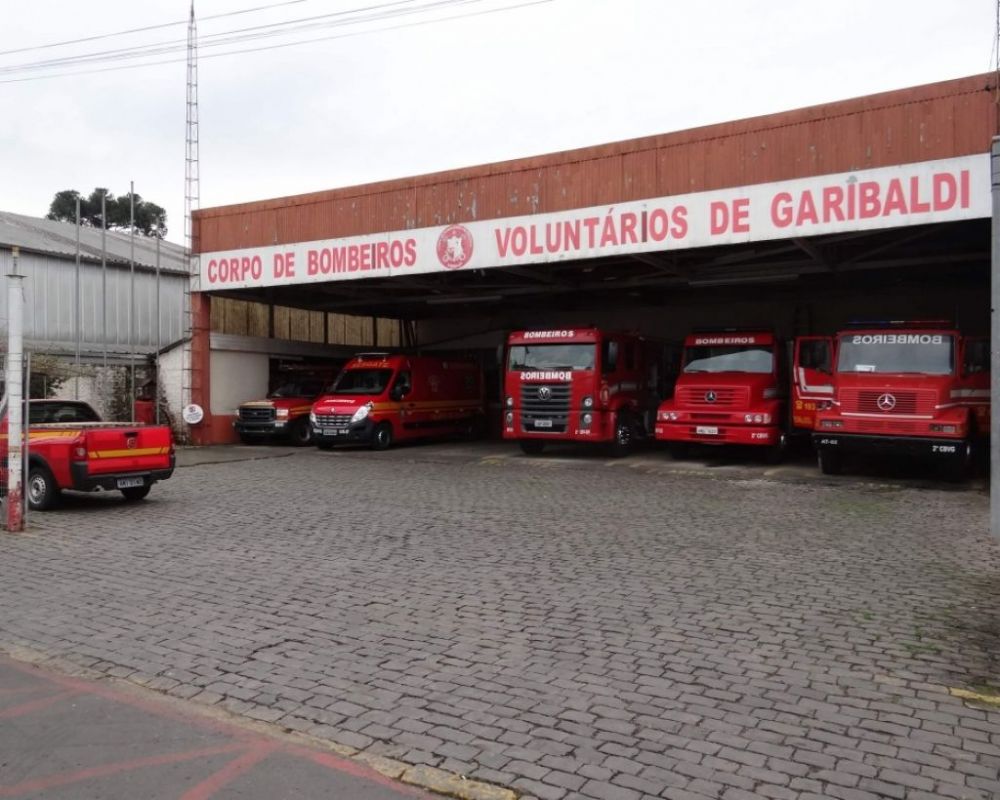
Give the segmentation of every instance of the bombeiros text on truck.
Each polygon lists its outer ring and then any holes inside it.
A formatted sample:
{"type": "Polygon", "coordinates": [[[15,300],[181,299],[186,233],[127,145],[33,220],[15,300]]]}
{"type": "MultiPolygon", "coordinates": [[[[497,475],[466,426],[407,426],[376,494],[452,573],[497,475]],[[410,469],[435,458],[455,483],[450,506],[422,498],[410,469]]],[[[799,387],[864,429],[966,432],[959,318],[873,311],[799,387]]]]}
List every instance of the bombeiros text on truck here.
{"type": "Polygon", "coordinates": [[[522,450],[529,455],[540,454],[548,443],[558,441],[601,443],[609,445],[614,455],[624,455],[638,439],[652,434],[655,412],[665,379],[663,347],[634,333],[612,333],[588,327],[556,330],[523,330],[508,335],[503,417],[503,438],[518,441],[522,450]]]}
{"type": "Polygon", "coordinates": [[[780,342],[771,332],[756,330],[747,331],[717,330],[692,334],[685,339],[681,373],[676,381],[673,396],[659,406],[655,430],[656,440],[667,442],[674,457],[684,457],[691,444],[723,445],[730,444],[764,448],[770,461],[779,461],[785,449],[787,437],[785,406],[787,396],[780,342]]]}
{"type": "Polygon", "coordinates": [[[943,322],[862,322],[819,343],[827,357],[807,365],[797,347],[794,378],[806,386],[828,387],[827,398],[816,403],[814,442],[822,472],[834,475],[842,470],[844,457],[853,454],[897,453],[935,461],[943,465],[954,480],[967,476],[975,449],[983,443],[990,429],[989,350],[986,338],[965,336],[943,322]]]}
{"type": "MultiPolygon", "coordinates": [[[[47,510],[57,504],[63,491],[120,491],[127,501],[138,501],[146,497],[154,483],[171,478],[175,465],[174,443],[169,427],[137,424],[104,422],[88,404],[77,401],[49,400],[32,400],[27,404],[29,428],[27,500],[32,510],[47,510]]],[[[0,475],[7,486],[7,398],[3,397],[0,413],[0,475]]]]}
{"type": "Polygon", "coordinates": [[[310,413],[313,441],[321,449],[331,449],[335,444],[362,443],[379,450],[389,448],[394,442],[459,434],[474,436],[483,431],[485,416],[484,386],[481,368],[474,362],[463,359],[381,353],[360,354],[348,362],[327,394],[317,399],[310,413]]]}

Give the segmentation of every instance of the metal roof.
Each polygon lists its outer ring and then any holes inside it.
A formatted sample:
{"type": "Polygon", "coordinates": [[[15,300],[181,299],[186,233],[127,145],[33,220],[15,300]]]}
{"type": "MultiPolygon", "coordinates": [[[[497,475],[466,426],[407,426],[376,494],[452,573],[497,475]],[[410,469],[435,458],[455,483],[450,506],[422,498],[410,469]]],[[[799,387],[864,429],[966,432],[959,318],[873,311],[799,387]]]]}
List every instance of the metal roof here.
{"type": "MultiPolygon", "coordinates": [[[[0,211],[0,248],[19,247],[24,250],[73,259],[76,252],[76,226],[73,224],[0,211]]],[[[160,269],[165,272],[189,273],[188,260],[185,247],[161,240],[160,249],[160,269]]],[[[130,236],[125,232],[108,230],[106,238],[107,260],[109,264],[129,264],[130,236]]],[[[99,262],[101,258],[101,229],[81,225],[80,232],[81,259],[88,262],[99,262]]],[[[135,262],[138,268],[154,269],[156,264],[156,240],[139,235],[135,236],[135,262]]]]}

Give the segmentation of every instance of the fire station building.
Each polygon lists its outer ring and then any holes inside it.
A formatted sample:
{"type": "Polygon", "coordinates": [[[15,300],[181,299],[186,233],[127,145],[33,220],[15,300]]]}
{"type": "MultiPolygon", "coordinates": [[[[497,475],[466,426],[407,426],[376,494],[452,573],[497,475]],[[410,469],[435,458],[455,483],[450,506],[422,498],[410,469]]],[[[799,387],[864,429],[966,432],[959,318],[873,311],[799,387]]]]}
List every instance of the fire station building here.
{"type": "Polygon", "coordinates": [[[332,357],[372,347],[478,352],[487,370],[497,368],[498,349],[509,329],[589,325],[634,330],[671,342],[699,327],[767,327],[784,337],[836,331],[851,320],[944,319],[968,334],[986,334],[990,325],[991,141],[999,132],[996,75],[987,74],[629,141],[365,185],[203,210],[195,214],[191,400],[206,411],[191,435],[199,444],[230,441],[237,402],[261,395],[273,359],[332,357]]]}

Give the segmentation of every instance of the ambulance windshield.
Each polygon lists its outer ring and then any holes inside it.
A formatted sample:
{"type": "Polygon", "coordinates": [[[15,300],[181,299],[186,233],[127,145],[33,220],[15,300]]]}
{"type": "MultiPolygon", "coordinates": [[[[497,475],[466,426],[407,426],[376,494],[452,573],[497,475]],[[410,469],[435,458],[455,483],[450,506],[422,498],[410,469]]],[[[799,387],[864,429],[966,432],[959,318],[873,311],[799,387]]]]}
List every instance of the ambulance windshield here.
{"type": "Polygon", "coordinates": [[[954,371],[954,344],[952,335],[937,333],[916,333],[912,332],[884,333],[870,333],[846,334],[840,337],[837,371],[841,373],[879,373],[935,375],[948,375],[954,371]]]}
{"type": "Polygon", "coordinates": [[[547,344],[515,345],[510,348],[509,361],[509,370],[514,371],[537,370],[556,370],[573,371],[594,370],[596,346],[593,342],[580,344],[547,344]]]}
{"type": "Polygon", "coordinates": [[[377,395],[383,393],[393,374],[393,369],[364,369],[347,369],[340,373],[331,390],[332,394],[351,395],[377,395]]]}

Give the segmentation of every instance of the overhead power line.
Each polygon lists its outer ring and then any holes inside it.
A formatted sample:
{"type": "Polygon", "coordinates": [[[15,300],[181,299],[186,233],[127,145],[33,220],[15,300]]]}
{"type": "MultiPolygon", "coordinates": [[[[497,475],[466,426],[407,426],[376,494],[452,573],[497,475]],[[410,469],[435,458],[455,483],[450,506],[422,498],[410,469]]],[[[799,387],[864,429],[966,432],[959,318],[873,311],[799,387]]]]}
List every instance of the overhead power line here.
{"type": "MultiPolygon", "coordinates": [[[[424,20],[419,20],[388,26],[383,26],[369,30],[357,31],[251,48],[239,49],[199,56],[199,60],[204,60],[236,55],[248,54],[333,40],[393,31],[505,12],[550,3],[554,0],[527,0],[522,2],[497,8],[485,9],[424,20]]],[[[79,70],[14,78],[0,79],[0,84],[14,83],[122,71],[185,62],[183,58],[113,66],[96,69],[79,70]]],[[[464,5],[485,0],[441,0],[440,4],[449,5],[464,5]]],[[[340,22],[340,25],[374,21],[371,19],[340,22]]],[[[381,19],[388,19],[398,15],[386,15],[381,19]]],[[[239,40],[234,40],[220,44],[232,44],[239,40]]],[[[320,27],[333,27],[329,23],[320,27]]],[[[146,53],[147,58],[154,54],[146,53]]]]}
{"type": "MultiPolygon", "coordinates": [[[[52,48],[101,40],[122,36],[179,26],[187,25],[189,20],[185,19],[174,22],[163,23],[120,31],[97,35],[71,40],[67,40],[2,51],[0,51],[0,56],[52,48]]],[[[286,6],[300,4],[309,0],[284,0],[284,1],[256,7],[212,15],[201,18],[202,22],[286,6]]]]}

